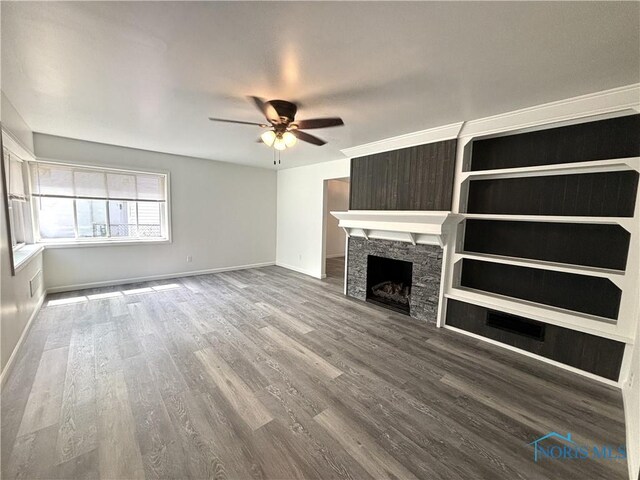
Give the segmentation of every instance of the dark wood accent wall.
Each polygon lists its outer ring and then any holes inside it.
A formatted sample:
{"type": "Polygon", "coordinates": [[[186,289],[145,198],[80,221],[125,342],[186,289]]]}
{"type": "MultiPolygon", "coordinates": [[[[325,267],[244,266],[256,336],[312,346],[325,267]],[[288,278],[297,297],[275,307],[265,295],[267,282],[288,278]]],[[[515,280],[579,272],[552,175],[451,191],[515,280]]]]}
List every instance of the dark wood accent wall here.
{"type": "Polygon", "coordinates": [[[469,183],[467,213],[492,214],[577,216],[633,217],[639,178],[638,171],[615,171],[613,172],[567,175],[561,175],[482,180],[474,180],[469,183]]]}
{"type": "Polygon", "coordinates": [[[620,270],[624,271],[626,267],[630,238],[630,233],[618,225],[556,223],[544,222],[503,221],[467,219],[464,234],[464,251],[555,262],[620,270]]]}
{"type": "Polygon", "coordinates": [[[472,146],[473,154],[471,166],[472,171],[580,162],[640,156],[640,114],[526,133],[474,141],[472,146]]]}
{"type": "Polygon", "coordinates": [[[597,277],[482,261],[467,259],[463,259],[461,282],[462,286],[542,304],[611,319],[617,319],[622,291],[608,279],[597,277]]]}
{"type": "MultiPolygon", "coordinates": [[[[449,299],[447,305],[446,324],[477,334],[574,367],[612,380],[617,381],[619,376],[625,344],[615,341],[549,324],[544,325],[544,338],[538,339],[502,328],[496,328],[487,324],[488,313],[493,312],[487,308],[449,299]]],[[[520,321],[531,321],[522,317],[510,316],[514,324],[520,321]]]]}
{"type": "Polygon", "coordinates": [[[351,159],[350,210],[451,210],[457,139],[454,139],[351,159]]]}

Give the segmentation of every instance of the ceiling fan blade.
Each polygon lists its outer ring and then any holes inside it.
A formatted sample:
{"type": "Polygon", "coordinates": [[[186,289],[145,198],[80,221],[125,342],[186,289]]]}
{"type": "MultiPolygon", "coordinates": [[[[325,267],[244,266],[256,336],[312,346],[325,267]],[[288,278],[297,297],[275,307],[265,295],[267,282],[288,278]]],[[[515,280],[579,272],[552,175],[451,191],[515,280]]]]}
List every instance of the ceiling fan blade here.
{"type": "Polygon", "coordinates": [[[326,144],[326,141],[302,131],[295,129],[289,131],[294,135],[300,140],[319,146],[326,144]]]}
{"type": "Polygon", "coordinates": [[[219,118],[209,117],[209,120],[218,122],[222,122],[240,124],[251,125],[263,127],[268,127],[269,125],[259,123],[242,121],[226,119],[219,118]]]}
{"type": "Polygon", "coordinates": [[[280,124],[281,122],[280,117],[276,109],[268,102],[266,102],[259,97],[251,96],[249,97],[263,114],[267,120],[273,124],[280,124]]]}
{"type": "Polygon", "coordinates": [[[296,123],[299,129],[312,129],[333,127],[345,125],[342,119],[338,117],[331,117],[329,118],[318,118],[314,119],[302,120],[296,123]]]}

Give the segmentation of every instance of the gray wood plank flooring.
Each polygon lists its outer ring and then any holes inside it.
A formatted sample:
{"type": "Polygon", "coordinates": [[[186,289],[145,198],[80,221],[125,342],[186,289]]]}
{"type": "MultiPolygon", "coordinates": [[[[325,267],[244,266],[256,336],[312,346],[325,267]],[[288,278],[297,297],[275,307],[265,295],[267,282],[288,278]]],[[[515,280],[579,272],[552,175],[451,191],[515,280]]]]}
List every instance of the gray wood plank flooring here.
{"type": "Polygon", "coordinates": [[[626,462],[598,460],[533,462],[532,440],[551,431],[570,433],[579,444],[625,444],[621,395],[617,390],[526,357],[342,296],[343,258],[327,261],[327,279],[322,281],[273,267],[51,295],[35,321],[2,393],[2,478],[49,479],[219,478],[242,479],[334,478],[347,479],[625,479],[626,462]]]}

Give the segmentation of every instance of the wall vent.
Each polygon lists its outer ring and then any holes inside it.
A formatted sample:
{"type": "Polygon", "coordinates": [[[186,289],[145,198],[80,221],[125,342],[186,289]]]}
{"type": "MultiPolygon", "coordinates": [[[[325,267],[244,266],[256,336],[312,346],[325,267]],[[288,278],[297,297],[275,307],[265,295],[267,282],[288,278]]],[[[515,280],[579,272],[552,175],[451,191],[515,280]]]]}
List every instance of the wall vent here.
{"type": "Polygon", "coordinates": [[[39,270],[30,281],[29,283],[30,287],[30,297],[33,297],[42,290],[42,270],[39,270]]]}

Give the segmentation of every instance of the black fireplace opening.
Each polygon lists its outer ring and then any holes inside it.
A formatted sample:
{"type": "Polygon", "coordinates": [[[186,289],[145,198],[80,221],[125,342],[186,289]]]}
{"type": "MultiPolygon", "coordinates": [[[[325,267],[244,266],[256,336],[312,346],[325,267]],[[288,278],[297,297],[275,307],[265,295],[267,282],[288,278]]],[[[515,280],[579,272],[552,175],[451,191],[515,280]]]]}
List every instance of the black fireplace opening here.
{"type": "Polygon", "coordinates": [[[369,255],[367,261],[367,281],[366,300],[368,301],[404,314],[410,314],[410,299],[412,283],[412,276],[413,264],[410,262],[371,255],[369,255]]]}

